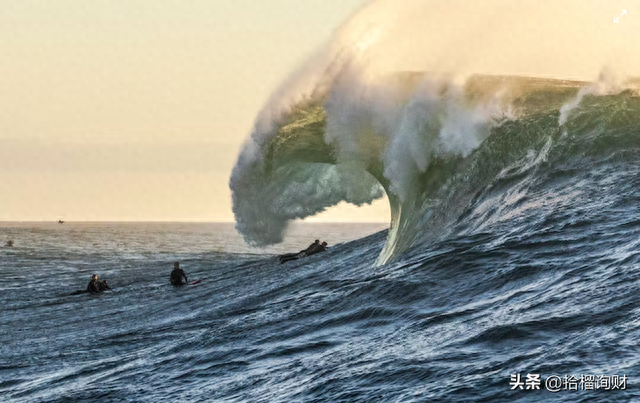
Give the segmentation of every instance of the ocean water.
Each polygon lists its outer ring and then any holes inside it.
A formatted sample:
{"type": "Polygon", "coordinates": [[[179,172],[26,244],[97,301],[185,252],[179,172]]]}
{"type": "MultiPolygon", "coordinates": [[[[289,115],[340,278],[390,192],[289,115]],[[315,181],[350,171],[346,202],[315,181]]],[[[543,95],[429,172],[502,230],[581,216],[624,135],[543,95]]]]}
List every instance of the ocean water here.
{"type": "Polygon", "coordinates": [[[13,239],[14,248],[0,247],[0,302],[3,308],[0,323],[0,401],[21,402],[86,401],[206,401],[225,400],[234,394],[229,387],[220,389],[221,382],[234,374],[226,368],[243,367],[239,362],[247,358],[240,355],[227,361],[221,357],[232,358],[236,343],[246,336],[245,346],[252,350],[250,338],[258,334],[249,328],[232,330],[244,322],[241,309],[252,309],[250,300],[272,290],[289,273],[296,273],[296,263],[279,265],[275,254],[303,249],[317,237],[328,241],[332,247],[383,230],[387,224],[293,224],[285,242],[275,247],[258,249],[247,246],[231,224],[139,223],[70,223],[62,225],[51,223],[0,223],[0,244],[13,239]],[[190,279],[204,279],[202,284],[176,289],[169,284],[172,261],[181,262],[190,279]],[[114,290],[101,295],[68,295],[77,289],[85,289],[92,273],[108,280],[114,290]],[[268,279],[266,267],[281,280],[268,279]],[[203,384],[209,367],[214,377],[203,384]]]}
{"type": "MultiPolygon", "coordinates": [[[[457,235],[411,250],[395,263],[374,266],[388,235],[381,224],[297,224],[279,251],[302,249],[315,236],[335,242],[327,253],[280,265],[274,255],[257,253],[245,246],[229,224],[1,224],[0,236],[15,240],[15,248],[0,248],[0,300],[3,308],[0,324],[0,401],[15,402],[514,402],[544,401],[629,402],[640,400],[636,385],[640,372],[639,237],[640,163],[612,163],[595,171],[591,182],[576,181],[584,193],[579,197],[545,191],[536,209],[526,209],[471,234],[466,227],[457,235]],[[548,375],[627,375],[627,390],[564,390],[554,394],[543,388],[548,375]],[[191,279],[205,278],[199,285],[175,288],[167,282],[172,261],[179,259],[191,279]],[[109,280],[114,290],[100,295],[67,295],[84,287],[93,272],[109,280]],[[511,374],[542,374],[543,390],[510,390],[511,374]]],[[[572,188],[566,178],[558,182],[556,191],[572,188]]]]}
{"type": "Polygon", "coordinates": [[[284,237],[288,221],[313,215],[330,205],[344,201],[359,205],[387,194],[391,211],[390,230],[331,249],[329,256],[297,263],[285,275],[279,266],[265,266],[251,285],[251,297],[238,302],[239,324],[223,337],[233,338],[242,328],[255,336],[249,346],[245,337],[233,342],[233,349],[243,354],[218,388],[221,401],[308,402],[639,402],[637,380],[640,374],[640,95],[638,80],[612,84],[604,75],[595,83],[523,77],[473,76],[462,84],[420,73],[402,74],[378,81],[359,74],[337,60],[338,66],[324,74],[313,94],[265,123],[257,125],[235,167],[230,181],[238,229],[250,243],[275,245],[284,237]]]}

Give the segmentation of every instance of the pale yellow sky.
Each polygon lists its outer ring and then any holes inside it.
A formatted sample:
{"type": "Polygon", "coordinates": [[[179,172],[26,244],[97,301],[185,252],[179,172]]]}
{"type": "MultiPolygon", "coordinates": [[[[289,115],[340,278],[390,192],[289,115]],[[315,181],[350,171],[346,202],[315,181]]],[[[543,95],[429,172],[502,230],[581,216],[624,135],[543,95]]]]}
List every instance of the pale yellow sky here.
{"type": "MultiPolygon", "coordinates": [[[[331,37],[332,32],[366,0],[267,0],[129,0],[123,3],[110,0],[4,0],[0,5],[0,221],[27,220],[98,220],[233,221],[228,179],[241,145],[251,130],[253,121],[272,91],[304,60],[331,37]]],[[[390,215],[385,201],[364,209],[343,206],[312,220],[339,221],[387,221],[390,215]]]]}

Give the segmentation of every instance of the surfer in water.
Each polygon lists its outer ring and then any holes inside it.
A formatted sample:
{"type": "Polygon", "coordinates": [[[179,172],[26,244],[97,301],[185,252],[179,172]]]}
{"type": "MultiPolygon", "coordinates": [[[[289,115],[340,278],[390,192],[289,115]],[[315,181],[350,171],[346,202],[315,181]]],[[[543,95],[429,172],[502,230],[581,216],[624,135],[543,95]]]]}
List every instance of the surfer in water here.
{"type": "Polygon", "coordinates": [[[6,242],[5,247],[12,247],[14,246],[14,242],[11,240],[10,240],[6,242]]]}
{"type": "Polygon", "coordinates": [[[170,280],[171,284],[175,286],[181,286],[189,283],[186,275],[184,271],[180,267],[179,262],[174,262],[174,267],[172,273],[171,271],[170,280]],[[184,278],[184,282],[181,280],[184,278]]]}
{"type": "Polygon", "coordinates": [[[278,256],[281,264],[291,260],[295,260],[301,257],[307,253],[308,252],[312,251],[316,246],[320,244],[320,240],[316,239],[309,247],[304,250],[301,251],[296,253],[290,253],[278,256]]]}
{"type": "Polygon", "coordinates": [[[305,249],[297,253],[292,253],[286,254],[279,256],[279,259],[281,264],[292,260],[296,260],[302,257],[307,257],[327,250],[327,242],[320,243],[320,240],[315,240],[315,242],[305,249]]]}
{"type": "Polygon", "coordinates": [[[106,280],[99,281],[99,279],[98,275],[94,274],[91,279],[87,287],[86,292],[93,293],[91,294],[101,293],[104,291],[109,290],[111,289],[108,284],[106,280]]]}
{"type": "Polygon", "coordinates": [[[98,275],[93,274],[89,283],[85,290],[79,290],[72,293],[69,295],[76,295],[88,293],[95,294],[99,294],[107,290],[111,290],[111,288],[108,284],[107,280],[99,280],[98,275]]]}

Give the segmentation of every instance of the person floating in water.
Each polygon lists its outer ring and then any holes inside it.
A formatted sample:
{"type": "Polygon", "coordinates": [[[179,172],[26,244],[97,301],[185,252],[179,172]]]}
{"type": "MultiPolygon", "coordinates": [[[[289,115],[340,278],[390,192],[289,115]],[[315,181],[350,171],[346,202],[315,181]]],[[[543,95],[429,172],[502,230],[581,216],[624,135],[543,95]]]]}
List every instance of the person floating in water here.
{"type": "Polygon", "coordinates": [[[13,247],[14,245],[14,241],[12,240],[8,240],[5,245],[5,247],[13,247]]]}
{"type": "Polygon", "coordinates": [[[279,259],[281,264],[292,260],[296,260],[302,257],[310,256],[327,250],[327,243],[325,242],[320,243],[320,240],[314,240],[316,241],[306,249],[296,253],[292,253],[286,254],[279,256],[279,259]]]}
{"type": "Polygon", "coordinates": [[[91,294],[101,293],[107,290],[111,289],[108,284],[106,280],[99,281],[98,275],[94,274],[91,279],[87,287],[86,292],[93,293],[91,294]]]}
{"type": "Polygon", "coordinates": [[[184,271],[180,267],[179,262],[175,262],[174,265],[173,271],[171,272],[170,279],[171,284],[175,286],[179,286],[183,285],[188,284],[188,280],[186,275],[184,271]],[[183,283],[182,281],[183,277],[185,281],[183,283]]]}

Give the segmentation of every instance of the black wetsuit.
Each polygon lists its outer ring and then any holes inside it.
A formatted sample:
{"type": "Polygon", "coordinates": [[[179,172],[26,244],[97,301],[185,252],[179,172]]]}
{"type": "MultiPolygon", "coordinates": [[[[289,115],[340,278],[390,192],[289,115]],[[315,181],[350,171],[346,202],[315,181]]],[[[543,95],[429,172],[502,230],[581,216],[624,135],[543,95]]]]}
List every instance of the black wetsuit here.
{"type": "Polygon", "coordinates": [[[189,282],[188,281],[187,277],[183,269],[174,269],[171,273],[170,278],[171,284],[175,286],[179,286],[184,285],[189,282]],[[183,284],[182,279],[184,277],[185,282],[183,284]]]}
{"type": "Polygon", "coordinates": [[[107,290],[111,290],[111,289],[106,280],[99,280],[96,282],[90,281],[86,289],[84,290],[79,290],[72,293],[69,295],[76,295],[88,293],[96,294],[97,293],[101,293],[107,290]]]}
{"type": "Polygon", "coordinates": [[[312,243],[310,246],[303,251],[299,252],[301,253],[304,253],[306,255],[310,252],[314,250],[314,249],[321,244],[317,243],[312,243]]]}
{"type": "Polygon", "coordinates": [[[296,253],[290,253],[282,255],[279,256],[280,262],[281,264],[287,262],[287,261],[296,260],[300,258],[302,256],[308,256],[308,253],[312,251],[313,249],[319,245],[320,244],[313,243],[307,248],[306,249],[296,253]]]}
{"type": "Polygon", "coordinates": [[[279,256],[279,259],[281,264],[292,260],[296,260],[300,258],[303,252],[299,252],[297,253],[290,253],[279,256]]]}
{"type": "Polygon", "coordinates": [[[307,256],[312,256],[312,255],[326,251],[327,251],[327,247],[326,247],[323,245],[316,245],[312,250],[307,252],[306,255],[307,256]]]}
{"type": "Polygon", "coordinates": [[[86,291],[90,293],[100,293],[104,290],[103,289],[99,281],[93,281],[93,280],[89,282],[89,283],[86,291]]]}

